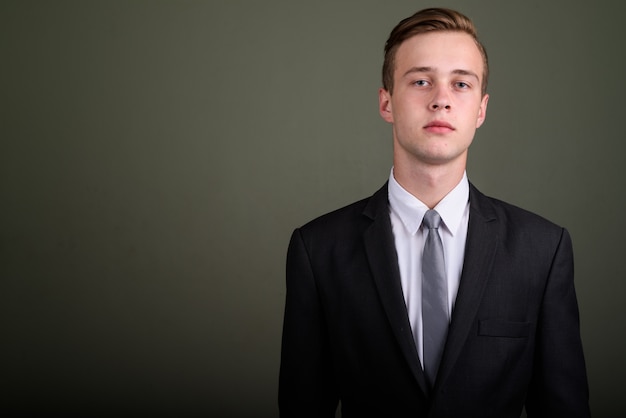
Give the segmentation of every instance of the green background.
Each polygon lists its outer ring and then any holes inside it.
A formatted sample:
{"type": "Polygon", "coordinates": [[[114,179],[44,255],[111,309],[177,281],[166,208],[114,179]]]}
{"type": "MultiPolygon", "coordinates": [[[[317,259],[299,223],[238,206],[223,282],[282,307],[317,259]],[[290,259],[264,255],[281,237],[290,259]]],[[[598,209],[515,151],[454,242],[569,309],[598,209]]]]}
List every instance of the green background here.
{"type": "Polygon", "coordinates": [[[377,98],[384,41],[395,23],[419,9],[434,5],[457,8],[474,19],[491,60],[490,99],[486,123],[476,134],[467,175],[484,192],[539,213],[569,229],[574,240],[581,325],[590,382],[592,410],[597,417],[619,416],[626,408],[621,382],[626,370],[625,297],[626,176],[623,169],[626,68],[624,6],[619,1],[358,1],[4,1],[0,5],[0,408],[6,412],[61,412],[85,415],[160,414],[170,416],[275,417],[284,295],[284,259],[291,231],[311,218],[370,194],[385,182],[391,166],[391,130],[377,115],[377,98]]]}

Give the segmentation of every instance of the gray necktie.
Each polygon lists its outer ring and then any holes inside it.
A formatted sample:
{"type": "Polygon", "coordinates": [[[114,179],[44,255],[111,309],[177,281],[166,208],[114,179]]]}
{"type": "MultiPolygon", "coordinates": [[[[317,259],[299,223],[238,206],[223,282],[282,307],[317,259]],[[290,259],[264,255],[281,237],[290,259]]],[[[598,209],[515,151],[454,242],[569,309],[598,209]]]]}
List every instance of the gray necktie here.
{"type": "Polygon", "coordinates": [[[440,215],[434,210],[427,210],[423,220],[423,226],[429,229],[424,248],[422,262],[422,271],[423,275],[422,290],[423,347],[423,355],[424,371],[428,382],[431,388],[434,384],[446,339],[449,322],[448,316],[447,283],[442,242],[438,232],[438,228],[441,221],[440,215]]]}

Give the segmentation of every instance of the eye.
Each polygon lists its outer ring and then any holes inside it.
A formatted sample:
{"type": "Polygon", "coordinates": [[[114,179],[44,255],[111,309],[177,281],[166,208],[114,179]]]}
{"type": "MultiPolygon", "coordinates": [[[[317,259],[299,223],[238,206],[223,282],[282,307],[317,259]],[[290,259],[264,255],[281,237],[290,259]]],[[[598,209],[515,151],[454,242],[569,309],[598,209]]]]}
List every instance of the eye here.
{"type": "Polygon", "coordinates": [[[419,87],[424,87],[429,85],[430,83],[426,80],[417,80],[413,82],[413,84],[419,87]]]}
{"type": "Polygon", "coordinates": [[[471,86],[467,83],[460,81],[459,82],[455,82],[455,87],[456,87],[460,89],[469,89],[470,87],[471,86]]]}

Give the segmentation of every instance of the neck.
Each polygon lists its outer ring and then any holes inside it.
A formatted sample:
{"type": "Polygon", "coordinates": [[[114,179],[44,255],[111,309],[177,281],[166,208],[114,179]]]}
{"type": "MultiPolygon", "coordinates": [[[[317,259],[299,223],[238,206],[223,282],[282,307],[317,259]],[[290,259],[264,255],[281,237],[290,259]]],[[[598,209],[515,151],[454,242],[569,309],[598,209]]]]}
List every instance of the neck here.
{"type": "Polygon", "coordinates": [[[422,202],[432,209],[451,191],[457,186],[463,177],[465,170],[465,164],[428,166],[418,165],[404,165],[394,159],[394,178],[402,187],[422,202]]]}

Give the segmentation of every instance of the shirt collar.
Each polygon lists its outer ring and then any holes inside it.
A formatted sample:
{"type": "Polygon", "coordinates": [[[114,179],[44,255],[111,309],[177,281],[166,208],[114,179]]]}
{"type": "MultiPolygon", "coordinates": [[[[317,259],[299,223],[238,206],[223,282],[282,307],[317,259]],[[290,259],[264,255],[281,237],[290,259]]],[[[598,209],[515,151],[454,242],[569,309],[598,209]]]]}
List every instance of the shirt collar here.
{"type": "MultiPolygon", "coordinates": [[[[391,210],[397,215],[408,232],[413,235],[418,231],[421,225],[424,214],[429,208],[422,202],[403,188],[395,179],[392,167],[388,185],[388,191],[390,206],[391,210]]],[[[438,204],[434,209],[440,214],[443,223],[448,231],[454,236],[458,230],[460,226],[469,201],[469,184],[466,173],[464,172],[462,179],[438,204]]]]}

